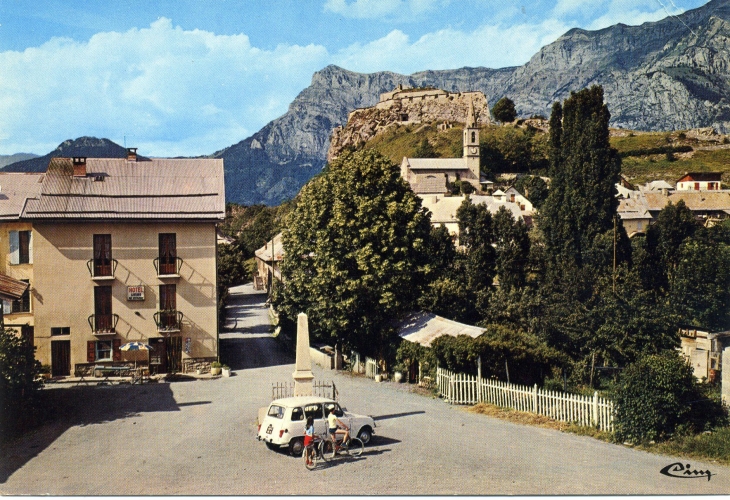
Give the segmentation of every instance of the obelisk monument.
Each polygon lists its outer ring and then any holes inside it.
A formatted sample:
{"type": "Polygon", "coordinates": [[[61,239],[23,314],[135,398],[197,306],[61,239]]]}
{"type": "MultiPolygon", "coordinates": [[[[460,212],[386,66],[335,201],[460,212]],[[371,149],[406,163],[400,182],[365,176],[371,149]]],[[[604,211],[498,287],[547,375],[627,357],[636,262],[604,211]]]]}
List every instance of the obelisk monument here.
{"type": "Polygon", "coordinates": [[[309,396],[313,395],[313,388],[312,381],[314,377],[311,367],[310,347],[309,343],[308,320],[306,313],[299,313],[298,317],[295,370],[293,377],[295,381],[294,392],[294,396],[309,396]]]}

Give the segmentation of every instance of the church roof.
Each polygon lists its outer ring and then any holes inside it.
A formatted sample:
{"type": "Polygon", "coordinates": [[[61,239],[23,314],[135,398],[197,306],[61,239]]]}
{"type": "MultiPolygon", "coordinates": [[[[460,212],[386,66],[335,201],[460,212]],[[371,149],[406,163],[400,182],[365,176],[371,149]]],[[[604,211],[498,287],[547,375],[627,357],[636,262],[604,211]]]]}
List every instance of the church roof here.
{"type": "Polygon", "coordinates": [[[468,170],[466,162],[464,158],[403,158],[410,170],[468,170]]]}
{"type": "Polygon", "coordinates": [[[447,192],[446,179],[446,175],[429,175],[426,177],[420,177],[414,182],[411,185],[412,190],[417,194],[442,194],[447,192]]]}

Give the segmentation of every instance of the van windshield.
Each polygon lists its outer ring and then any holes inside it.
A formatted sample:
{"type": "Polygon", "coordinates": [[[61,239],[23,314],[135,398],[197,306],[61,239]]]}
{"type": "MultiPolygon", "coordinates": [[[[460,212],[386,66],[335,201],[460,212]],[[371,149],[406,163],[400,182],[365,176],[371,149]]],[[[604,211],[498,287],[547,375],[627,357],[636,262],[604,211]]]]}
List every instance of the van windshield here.
{"type": "Polygon", "coordinates": [[[274,417],[278,419],[283,419],[285,410],[283,407],[276,405],[271,405],[269,408],[267,415],[268,416],[274,417]]]}

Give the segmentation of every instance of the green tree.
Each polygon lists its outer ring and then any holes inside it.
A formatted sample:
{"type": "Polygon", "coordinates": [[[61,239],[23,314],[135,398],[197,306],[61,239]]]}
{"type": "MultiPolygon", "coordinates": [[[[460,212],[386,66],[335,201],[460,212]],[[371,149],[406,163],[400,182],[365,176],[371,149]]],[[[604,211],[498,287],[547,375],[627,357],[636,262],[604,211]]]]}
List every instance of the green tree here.
{"type": "Polygon", "coordinates": [[[496,102],[491,111],[495,119],[503,123],[511,122],[515,120],[517,115],[514,102],[510,99],[506,97],[503,97],[496,102]]]}
{"type": "Polygon", "coordinates": [[[540,176],[525,175],[518,178],[514,187],[530,201],[536,209],[540,209],[548,195],[548,189],[547,184],[540,176]]]}
{"type": "Polygon", "coordinates": [[[541,210],[538,222],[542,231],[549,259],[553,264],[582,265],[583,253],[588,251],[597,235],[612,229],[618,203],[614,193],[620,170],[620,158],[609,142],[608,126],[610,115],[607,106],[603,102],[603,90],[599,85],[572,94],[562,105],[555,103],[550,121],[550,192],[541,210]]]}
{"type": "Polygon", "coordinates": [[[34,356],[34,346],[25,339],[18,336],[11,330],[0,328],[0,441],[4,441],[27,429],[32,423],[38,409],[37,400],[37,394],[43,383],[37,379],[41,366],[34,356]]]}
{"type": "Polygon", "coordinates": [[[414,153],[414,158],[437,158],[438,154],[431,144],[427,138],[423,138],[416,149],[414,153]]]}
{"type": "Polygon", "coordinates": [[[677,266],[673,274],[670,299],[672,306],[682,317],[684,323],[719,331],[730,329],[730,246],[723,243],[713,243],[688,239],[681,245],[677,266]]]}
{"type": "Polygon", "coordinates": [[[467,286],[474,293],[483,292],[492,287],[495,274],[495,261],[496,255],[494,247],[494,236],[492,216],[485,204],[473,204],[468,196],[456,211],[459,229],[459,242],[466,252],[466,264],[465,269],[467,286]]]}
{"type": "Polygon", "coordinates": [[[697,383],[691,368],[675,350],[643,357],[622,372],[614,397],[615,411],[615,435],[618,440],[636,442],[665,439],[678,431],[698,432],[726,423],[726,415],[719,401],[708,398],[708,394],[697,383]]]}
{"type": "Polygon", "coordinates": [[[342,156],[330,164],[326,172],[311,181],[302,189],[297,207],[287,216],[283,233],[285,256],[282,266],[283,285],[275,290],[274,303],[280,314],[292,322],[301,311],[308,314],[311,332],[315,339],[327,339],[355,349],[364,354],[380,356],[393,344],[393,322],[404,313],[412,309],[425,283],[428,260],[426,252],[430,231],[430,221],[419,200],[400,177],[398,168],[386,158],[370,149],[342,156]]]}
{"type": "Polygon", "coordinates": [[[500,287],[507,289],[519,288],[524,286],[526,282],[526,273],[530,244],[527,227],[523,220],[515,220],[511,212],[502,206],[492,218],[495,254],[495,268],[499,281],[500,287]]]}

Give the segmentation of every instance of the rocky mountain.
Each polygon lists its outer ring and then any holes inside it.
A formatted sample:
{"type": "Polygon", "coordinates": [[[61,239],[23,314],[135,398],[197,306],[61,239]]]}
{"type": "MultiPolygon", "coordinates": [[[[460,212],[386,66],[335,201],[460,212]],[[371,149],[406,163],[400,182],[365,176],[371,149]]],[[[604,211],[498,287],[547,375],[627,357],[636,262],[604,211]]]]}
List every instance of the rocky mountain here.
{"type": "MultiPolygon", "coordinates": [[[[704,6],[660,21],[636,26],[617,25],[598,31],[573,29],[542,49],[523,66],[499,69],[473,68],[422,72],[406,75],[389,72],[360,74],[331,65],[314,74],[310,86],[302,91],[290,105],[287,113],[271,122],[254,135],[211,156],[224,159],[227,200],[245,204],[263,203],[273,205],[296,195],[302,185],[324,167],[333,128],[346,124],[349,113],[355,109],[375,106],[381,93],[392,91],[399,84],[408,87],[432,87],[451,92],[482,91],[491,105],[504,95],[513,100],[521,118],[536,115],[549,116],[552,104],[587,86],[601,84],[612,116],[611,126],[643,130],[672,130],[711,127],[726,134],[730,130],[730,0],[712,0],[704,6]]],[[[44,170],[47,158],[12,164],[13,171],[32,165],[34,170],[44,170]]]]}
{"type": "Polygon", "coordinates": [[[599,31],[572,30],[541,50],[524,66],[500,69],[474,68],[423,72],[407,75],[385,72],[360,74],[331,65],[314,74],[311,84],[298,95],[285,115],[273,121],[253,136],[214,155],[225,160],[228,201],[275,204],[296,194],[301,186],[324,166],[332,129],[346,123],[348,114],[355,109],[375,106],[380,94],[391,91],[399,84],[409,87],[434,87],[451,92],[482,91],[491,105],[504,95],[514,100],[519,116],[542,115],[548,117],[552,104],[587,86],[598,83],[604,87],[606,101],[612,114],[611,126],[643,130],[672,130],[712,127],[726,134],[730,128],[730,0],[714,0],[679,16],[637,26],[616,25],[599,31]]]}
{"type": "Polygon", "coordinates": [[[0,155],[0,169],[10,164],[18,162],[35,158],[39,156],[35,154],[29,153],[17,153],[10,155],[0,155]]]}
{"type": "Polygon", "coordinates": [[[127,153],[125,148],[107,139],[100,139],[92,137],[82,137],[74,140],[67,140],[63,142],[53,151],[43,156],[38,156],[28,159],[10,164],[1,169],[4,171],[11,172],[45,172],[51,159],[55,157],[67,157],[82,156],[90,158],[126,158],[127,153]]]}

